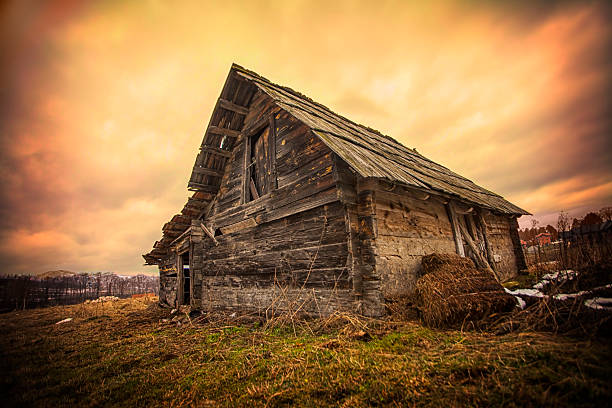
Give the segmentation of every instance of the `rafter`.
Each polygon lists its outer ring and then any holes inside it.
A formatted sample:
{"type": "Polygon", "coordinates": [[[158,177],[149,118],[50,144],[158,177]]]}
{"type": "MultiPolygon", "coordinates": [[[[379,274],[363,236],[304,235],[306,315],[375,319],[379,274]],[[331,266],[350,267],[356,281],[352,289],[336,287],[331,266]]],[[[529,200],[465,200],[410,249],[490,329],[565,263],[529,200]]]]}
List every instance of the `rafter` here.
{"type": "Polygon", "coordinates": [[[247,114],[249,110],[248,108],[240,105],[238,105],[228,100],[224,99],[219,99],[218,102],[220,107],[227,110],[243,115],[247,115],[247,114]]]}
{"type": "Polygon", "coordinates": [[[240,135],[240,131],[226,128],[222,128],[215,126],[209,126],[208,128],[208,132],[211,133],[218,134],[224,136],[235,138],[236,138],[240,135]]]}
{"type": "Polygon", "coordinates": [[[193,173],[197,174],[201,174],[210,176],[221,177],[223,176],[224,172],[223,170],[214,169],[199,167],[194,167],[193,169],[193,173]]]}

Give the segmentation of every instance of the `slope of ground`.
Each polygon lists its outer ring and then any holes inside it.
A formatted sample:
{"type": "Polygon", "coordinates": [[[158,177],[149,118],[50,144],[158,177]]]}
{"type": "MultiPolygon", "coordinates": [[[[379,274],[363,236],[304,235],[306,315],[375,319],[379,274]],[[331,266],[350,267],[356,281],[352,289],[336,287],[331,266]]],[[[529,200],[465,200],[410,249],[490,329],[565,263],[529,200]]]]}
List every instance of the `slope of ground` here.
{"type": "Polygon", "coordinates": [[[205,317],[179,317],[157,307],[152,299],[133,299],[106,303],[85,304],[7,313],[0,316],[0,392],[4,395],[3,406],[181,406],[185,405],[208,406],[483,406],[606,406],[612,396],[610,387],[612,352],[609,344],[534,333],[513,333],[500,336],[481,333],[428,329],[416,323],[365,322],[346,316],[320,321],[278,324],[211,322],[203,323],[205,317]],[[56,325],[66,317],[73,320],[56,325]]]}

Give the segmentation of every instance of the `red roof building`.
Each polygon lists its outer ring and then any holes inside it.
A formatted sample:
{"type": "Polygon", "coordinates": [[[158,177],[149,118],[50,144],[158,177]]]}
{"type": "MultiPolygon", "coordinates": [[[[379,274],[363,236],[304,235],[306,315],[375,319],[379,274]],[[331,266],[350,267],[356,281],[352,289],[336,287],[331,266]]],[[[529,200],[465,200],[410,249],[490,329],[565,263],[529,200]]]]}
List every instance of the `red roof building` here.
{"type": "Polygon", "coordinates": [[[539,246],[545,246],[551,244],[552,240],[551,238],[551,234],[547,232],[546,232],[536,235],[536,240],[539,246]]]}

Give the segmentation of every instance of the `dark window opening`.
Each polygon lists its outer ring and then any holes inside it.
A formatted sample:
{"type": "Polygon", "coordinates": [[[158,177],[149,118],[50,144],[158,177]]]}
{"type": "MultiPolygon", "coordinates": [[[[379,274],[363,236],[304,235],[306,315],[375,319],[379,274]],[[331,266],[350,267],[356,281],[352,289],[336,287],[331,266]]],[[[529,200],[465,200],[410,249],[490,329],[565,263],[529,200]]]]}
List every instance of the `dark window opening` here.
{"type": "Polygon", "coordinates": [[[245,202],[253,201],[266,194],[276,187],[276,178],[274,169],[275,149],[275,143],[271,126],[267,125],[257,133],[247,138],[245,184],[245,202]]]}
{"type": "Polygon", "coordinates": [[[180,255],[181,260],[182,274],[182,289],[183,291],[182,304],[189,305],[190,303],[190,274],[189,255],[189,251],[180,255]]]}

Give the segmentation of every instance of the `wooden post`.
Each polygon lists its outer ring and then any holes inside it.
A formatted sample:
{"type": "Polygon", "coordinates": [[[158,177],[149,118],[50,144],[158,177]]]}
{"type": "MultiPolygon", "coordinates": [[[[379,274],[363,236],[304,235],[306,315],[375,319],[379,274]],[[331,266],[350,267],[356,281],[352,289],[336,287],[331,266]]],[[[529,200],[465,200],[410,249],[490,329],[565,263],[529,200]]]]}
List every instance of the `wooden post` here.
{"type": "Polygon", "coordinates": [[[458,222],[457,217],[452,201],[449,200],[448,204],[446,206],[447,214],[452,227],[455,244],[456,248],[456,252],[461,256],[464,257],[465,255],[458,222]]]}
{"type": "Polygon", "coordinates": [[[470,237],[469,234],[464,226],[460,224],[459,226],[464,239],[474,254],[477,259],[479,264],[485,269],[493,275],[496,281],[500,283],[500,280],[495,271],[491,267],[487,261],[479,252],[477,247],[470,237]]]}
{"type": "Polygon", "coordinates": [[[202,223],[200,223],[200,225],[202,229],[213,241],[216,247],[218,244],[218,242],[211,231],[202,223]]]}
{"type": "Polygon", "coordinates": [[[479,224],[480,224],[484,242],[485,246],[487,259],[488,259],[491,266],[494,267],[495,263],[493,255],[493,251],[488,238],[487,231],[487,227],[486,222],[483,215],[481,211],[477,211],[477,217],[479,224]]]}

